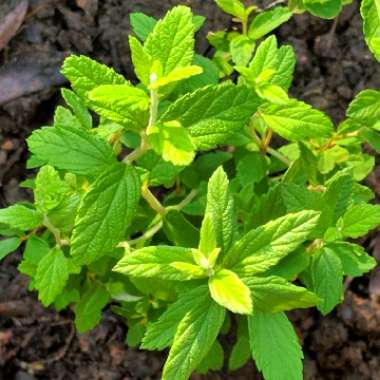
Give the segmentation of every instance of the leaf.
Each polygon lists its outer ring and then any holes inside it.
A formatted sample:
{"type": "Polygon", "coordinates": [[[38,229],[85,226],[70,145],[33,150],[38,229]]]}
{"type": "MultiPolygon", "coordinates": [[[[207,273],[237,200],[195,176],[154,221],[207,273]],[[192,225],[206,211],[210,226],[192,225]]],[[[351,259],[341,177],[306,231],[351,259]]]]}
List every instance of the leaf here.
{"type": "Polygon", "coordinates": [[[252,184],[260,182],[265,176],[267,172],[267,162],[264,156],[257,152],[250,152],[239,159],[237,165],[236,169],[237,171],[236,175],[242,187],[248,184],[252,184]]]}
{"type": "Polygon", "coordinates": [[[235,215],[233,197],[229,190],[229,183],[228,178],[221,165],[213,174],[210,179],[208,185],[206,214],[209,214],[213,223],[216,236],[217,247],[221,247],[223,251],[227,251],[231,246],[233,242],[236,229],[235,226],[235,215]]]}
{"type": "Polygon", "coordinates": [[[102,85],[106,85],[127,84],[126,79],[121,75],[117,73],[112,69],[85,56],[70,55],[64,62],[62,70],[62,74],[70,81],[75,92],[86,101],[88,92],[102,85]]]}
{"type": "Polygon", "coordinates": [[[157,24],[157,20],[152,17],[151,17],[140,12],[132,12],[134,13],[130,13],[130,23],[133,31],[138,37],[141,41],[145,41],[148,36],[153,30],[156,24],[157,24]]]}
{"type": "Polygon", "coordinates": [[[100,258],[114,249],[123,237],[132,220],[135,215],[140,195],[140,186],[139,179],[133,167],[118,163],[108,168],[91,186],[89,190],[82,199],[78,212],[74,229],[71,241],[71,254],[77,264],[88,264],[100,258]]]}
{"type": "Polygon", "coordinates": [[[102,85],[89,92],[90,105],[93,110],[103,117],[120,124],[130,129],[140,129],[147,124],[149,105],[149,98],[143,90],[126,84],[122,85],[102,85]]]}
{"type": "Polygon", "coordinates": [[[199,250],[207,257],[217,248],[216,236],[211,214],[210,213],[206,213],[203,219],[200,232],[199,250]]]}
{"type": "Polygon", "coordinates": [[[64,88],[61,91],[63,97],[65,101],[70,107],[74,113],[81,126],[86,129],[92,129],[92,117],[81,99],[72,91],[68,89],[64,88]]]}
{"type": "Polygon", "coordinates": [[[342,264],[339,258],[333,250],[327,247],[325,247],[313,254],[309,271],[311,280],[311,284],[307,284],[311,289],[314,292],[323,300],[317,307],[320,312],[325,315],[332,311],[335,306],[343,300],[343,269],[342,264]]]}
{"type": "Polygon", "coordinates": [[[172,70],[168,75],[159,78],[153,83],[148,87],[152,90],[160,88],[172,83],[176,82],[201,74],[204,70],[199,66],[191,65],[184,67],[178,67],[172,70]]]}
{"type": "Polygon", "coordinates": [[[187,248],[167,246],[157,246],[145,247],[126,254],[117,264],[112,270],[126,275],[145,278],[159,278],[169,280],[185,281],[195,278],[204,278],[206,275],[202,268],[196,266],[191,248],[187,248]],[[194,271],[186,270],[184,266],[176,265],[180,263],[190,265],[189,270],[193,267],[194,271]]]}
{"type": "Polygon", "coordinates": [[[20,204],[16,204],[6,208],[0,210],[0,223],[5,224],[9,226],[13,229],[15,229],[23,231],[32,230],[38,227],[42,224],[42,215],[34,209],[25,206],[20,204]]]}
{"type": "Polygon", "coordinates": [[[242,66],[247,66],[250,61],[255,47],[255,43],[251,39],[246,36],[241,35],[232,39],[230,43],[230,51],[232,58],[233,62],[237,65],[242,66]]]}
{"type": "Polygon", "coordinates": [[[224,353],[223,348],[220,343],[216,340],[213,344],[210,350],[196,369],[196,372],[203,374],[207,374],[210,371],[219,371],[222,369],[224,361],[224,353]]]}
{"type": "Polygon", "coordinates": [[[301,347],[297,336],[292,325],[284,313],[269,314],[263,313],[256,313],[248,318],[249,335],[252,354],[257,367],[263,374],[266,380],[303,380],[303,367],[302,363],[303,355],[301,347]]]}
{"type": "Polygon", "coordinates": [[[22,241],[17,237],[12,237],[6,239],[0,240],[0,261],[4,258],[9,254],[13,252],[21,245],[22,241]]]}
{"type": "Polygon", "coordinates": [[[258,112],[261,119],[265,122],[268,127],[272,129],[282,137],[290,141],[302,141],[307,139],[327,137],[333,133],[333,125],[330,119],[322,112],[313,108],[307,104],[297,100],[291,100],[285,104],[266,104],[260,107],[258,112]]]}
{"type": "Polygon", "coordinates": [[[244,277],[243,282],[250,288],[254,314],[256,311],[274,313],[282,311],[286,311],[298,308],[306,308],[320,304],[320,299],[315,294],[302,287],[296,286],[282,278],[277,276],[270,276],[266,277],[244,277]]]}
{"type": "Polygon", "coordinates": [[[60,248],[56,247],[51,249],[47,255],[42,258],[38,265],[35,280],[35,285],[38,290],[38,299],[46,306],[52,304],[58,295],[62,292],[66,285],[69,275],[68,260],[60,248]]]}
{"type": "Polygon", "coordinates": [[[134,68],[135,73],[138,79],[146,86],[148,86],[150,81],[150,72],[152,64],[152,59],[137,38],[133,37],[134,36],[129,36],[129,44],[131,52],[131,57],[134,68]]]}
{"type": "Polygon", "coordinates": [[[21,263],[19,264],[18,269],[21,273],[28,275],[30,277],[35,277],[36,272],[40,261],[50,252],[50,247],[46,241],[36,236],[31,236],[26,242],[21,263]]]}
{"type": "Polygon", "coordinates": [[[128,347],[132,347],[134,348],[138,347],[144,335],[145,331],[145,327],[143,324],[138,322],[129,327],[127,333],[126,342],[128,346],[128,347]]]}
{"type": "Polygon", "coordinates": [[[251,355],[250,346],[248,337],[244,336],[240,336],[232,348],[229,358],[228,362],[228,366],[229,370],[233,371],[238,369],[244,366],[249,359],[251,355]]]}
{"type": "Polygon", "coordinates": [[[188,130],[184,128],[176,121],[161,123],[149,127],[147,131],[149,143],[157,154],[161,155],[164,160],[173,163],[174,165],[183,166],[189,165],[193,160],[195,156],[195,147],[188,130]]]}
{"type": "MultiPolygon", "coordinates": [[[[349,105],[347,112],[347,116],[351,118],[356,119],[361,123],[365,123],[372,124],[370,126],[378,121],[380,117],[380,91],[372,90],[373,89],[368,89],[360,92],[349,105]]],[[[380,37],[380,15],[379,17],[379,39],[380,37]]],[[[379,52],[379,59],[380,57],[380,50],[379,52]]]]}
{"type": "Polygon", "coordinates": [[[85,130],[67,127],[63,128],[51,127],[45,127],[38,130],[34,131],[28,139],[28,144],[29,150],[43,162],[62,170],[66,170],[73,173],[81,175],[92,175],[96,176],[115,162],[116,158],[111,147],[104,140],[93,135],[85,130]]]}
{"type": "Polygon", "coordinates": [[[192,307],[186,314],[179,324],[177,328],[172,347],[171,347],[168,358],[163,369],[162,380],[187,380],[190,376],[193,370],[195,370],[210,350],[223,324],[225,316],[225,310],[209,298],[194,299],[192,307]]]}
{"type": "Polygon", "coordinates": [[[360,276],[366,273],[375,268],[377,264],[376,260],[367,253],[362,247],[358,245],[345,242],[335,242],[328,244],[328,247],[338,256],[341,261],[343,268],[344,273],[349,276],[354,277],[360,276]]]}
{"type": "Polygon", "coordinates": [[[283,90],[288,91],[293,79],[293,75],[296,63],[296,58],[295,53],[293,47],[288,45],[285,45],[280,47],[277,51],[277,59],[278,61],[276,66],[276,70],[271,79],[270,78],[270,83],[281,87],[283,90]]]}
{"type": "Polygon", "coordinates": [[[252,314],[252,302],[249,289],[239,278],[235,273],[226,269],[222,269],[217,271],[214,275],[210,277],[209,282],[210,293],[215,302],[226,308],[234,313],[241,314],[252,314]]]}
{"type": "Polygon", "coordinates": [[[341,233],[346,237],[357,238],[367,234],[371,230],[377,227],[380,223],[380,205],[364,204],[358,204],[356,205],[352,205],[343,216],[342,221],[341,233]]]}
{"type": "Polygon", "coordinates": [[[227,143],[229,138],[237,131],[242,128],[256,110],[259,102],[258,98],[253,91],[244,86],[238,86],[231,84],[222,84],[218,85],[207,86],[187,95],[182,96],[173,103],[161,117],[159,121],[161,123],[174,120],[178,121],[183,127],[188,128],[194,143],[198,149],[210,149],[220,144],[227,143]]]}
{"type": "Polygon", "coordinates": [[[331,19],[336,17],[340,12],[342,8],[342,0],[304,0],[303,4],[308,11],[313,15],[319,17],[327,19],[331,19]]]}
{"type": "Polygon", "coordinates": [[[85,291],[81,296],[80,301],[76,304],[75,311],[75,325],[79,333],[84,333],[92,329],[100,322],[102,309],[106,306],[109,300],[109,295],[105,287],[100,284],[92,283],[85,291]]]}
{"type": "Polygon", "coordinates": [[[242,2],[238,0],[215,0],[216,3],[224,12],[241,19],[244,19],[246,14],[245,8],[242,2]]]}
{"type": "Polygon", "coordinates": [[[190,9],[184,6],[176,6],[164,16],[165,17],[156,24],[152,33],[147,38],[145,45],[147,51],[153,60],[158,60],[162,66],[164,75],[168,74],[176,68],[188,66],[192,63],[194,52],[194,27],[192,15],[190,9]]]}
{"type": "Polygon", "coordinates": [[[362,0],[361,7],[360,11],[363,19],[363,27],[365,39],[371,51],[375,55],[376,59],[380,61],[380,5],[378,0],[362,0]]]}
{"type": "Polygon", "coordinates": [[[66,128],[66,127],[73,128],[77,128],[79,129],[84,128],[83,127],[77,117],[73,115],[73,113],[68,109],[64,107],[60,106],[58,106],[55,111],[54,116],[54,126],[66,128]]]}
{"type": "Polygon", "coordinates": [[[201,285],[187,291],[179,294],[177,301],[170,305],[168,307],[157,320],[148,324],[147,330],[143,339],[142,346],[143,349],[154,350],[162,350],[171,345],[175,335],[178,325],[184,317],[193,307],[195,302],[208,302],[210,298],[207,285],[201,285]]]}
{"type": "Polygon", "coordinates": [[[301,212],[288,214],[255,229],[250,231],[238,241],[234,245],[226,255],[224,264],[226,268],[231,268],[240,276],[257,274],[265,271],[276,264],[283,258],[289,254],[302,244],[309,236],[318,223],[319,213],[314,211],[303,211],[301,212]]]}
{"type": "Polygon", "coordinates": [[[292,17],[292,12],[286,7],[282,7],[280,6],[263,12],[258,14],[253,20],[249,26],[248,35],[251,39],[256,40],[268,34],[281,25],[287,21],[292,17]]]}

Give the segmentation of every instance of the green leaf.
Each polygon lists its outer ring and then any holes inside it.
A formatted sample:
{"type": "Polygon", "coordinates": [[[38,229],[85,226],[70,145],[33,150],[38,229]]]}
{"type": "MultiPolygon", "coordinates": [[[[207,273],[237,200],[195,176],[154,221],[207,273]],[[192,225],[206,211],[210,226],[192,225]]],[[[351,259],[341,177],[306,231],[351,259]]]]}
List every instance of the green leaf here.
{"type": "Polygon", "coordinates": [[[152,90],[160,88],[172,83],[176,82],[201,74],[204,70],[199,66],[192,65],[184,67],[178,67],[174,69],[167,75],[159,78],[153,83],[148,87],[152,90]]]}
{"type": "Polygon", "coordinates": [[[4,209],[0,209],[0,223],[5,224],[9,226],[14,229],[25,231],[34,229],[42,225],[42,215],[34,209],[25,206],[20,204],[16,204],[4,209]]]}
{"type": "Polygon", "coordinates": [[[43,162],[62,170],[66,170],[73,173],[81,175],[98,175],[116,161],[112,148],[102,139],[90,134],[87,130],[65,127],[66,128],[47,127],[35,131],[28,139],[28,144],[29,150],[43,162]]]}
{"type": "Polygon", "coordinates": [[[361,7],[360,11],[363,19],[363,26],[365,39],[370,49],[376,58],[376,59],[380,61],[380,7],[379,0],[363,0],[361,3],[361,7]]]}
{"type": "Polygon", "coordinates": [[[134,68],[135,73],[138,79],[146,86],[148,86],[150,81],[150,71],[152,64],[152,59],[137,38],[133,37],[134,36],[129,36],[129,42],[131,53],[131,57],[134,68]]]}
{"type": "Polygon", "coordinates": [[[61,91],[63,97],[65,101],[70,107],[74,113],[81,126],[86,129],[92,129],[92,117],[81,99],[72,91],[68,89],[63,88],[61,91]]]}
{"type": "Polygon", "coordinates": [[[38,296],[40,301],[46,306],[50,305],[63,290],[65,288],[69,275],[68,260],[60,248],[56,247],[51,249],[49,253],[41,259],[38,265],[35,280],[35,285],[38,290],[38,296]]]}
{"type": "Polygon", "coordinates": [[[243,282],[250,288],[253,306],[253,312],[256,313],[256,311],[274,313],[282,311],[286,311],[298,308],[306,308],[320,304],[320,299],[315,294],[302,287],[296,286],[282,278],[277,276],[270,276],[266,277],[244,277],[243,282]]]}
{"type": "Polygon", "coordinates": [[[91,186],[89,190],[82,199],[78,212],[74,229],[71,241],[71,254],[74,258],[77,264],[88,264],[100,258],[114,249],[121,240],[135,215],[140,195],[140,186],[139,179],[134,168],[120,163],[109,167],[91,186]]]}
{"type": "Polygon", "coordinates": [[[204,278],[206,275],[202,268],[197,266],[193,258],[193,250],[190,248],[175,247],[174,246],[154,246],[142,248],[126,254],[117,264],[113,269],[114,271],[131,276],[146,278],[159,278],[167,280],[173,280],[184,281],[196,278],[204,278]],[[182,264],[187,264],[187,266],[181,265],[182,264]]]}
{"type": "Polygon", "coordinates": [[[22,260],[17,269],[22,273],[34,278],[40,261],[50,252],[50,247],[46,241],[36,236],[32,236],[27,240],[23,254],[22,260]]]}
{"type": "Polygon", "coordinates": [[[253,357],[257,367],[263,374],[266,380],[303,380],[303,367],[302,363],[303,355],[302,350],[297,336],[292,325],[284,313],[271,314],[261,313],[256,313],[248,318],[249,334],[251,348],[253,357]]]}
{"type": "Polygon", "coordinates": [[[330,119],[322,112],[313,108],[307,104],[297,100],[291,100],[285,104],[265,104],[259,108],[259,115],[266,125],[281,136],[290,141],[301,141],[308,139],[326,137],[330,136],[333,131],[333,125],[330,119]]]}
{"type": "Polygon", "coordinates": [[[319,213],[314,211],[304,211],[296,213],[289,214],[268,223],[249,232],[238,241],[228,252],[224,264],[226,267],[231,268],[240,276],[251,275],[263,272],[275,265],[283,258],[289,254],[302,244],[309,236],[318,223],[319,213]]]}
{"type": "Polygon", "coordinates": [[[179,295],[177,301],[170,305],[168,307],[161,315],[158,320],[150,323],[148,325],[146,333],[143,339],[142,348],[150,350],[162,350],[171,345],[173,341],[178,325],[187,313],[191,310],[194,305],[194,302],[208,302],[210,298],[207,285],[202,285],[181,293],[179,295]]]}
{"type": "Polygon", "coordinates": [[[17,237],[12,237],[14,238],[9,238],[1,240],[0,241],[0,261],[4,258],[9,254],[13,252],[21,245],[22,241],[17,237]]]}
{"type": "Polygon", "coordinates": [[[72,112],[68,109],[64,107],[60,106],[58,106],[55,111],[54,116],[54,126],[66,128],[66,127],[73,128],[83,128],[76,116],[74,116],[72,112]]]}
{"type": "Polygon", "coordinates": [[[367,252],[359,245],[353,244],[346,242],[335,242],[329,244],[328,247],[338,256],[342,263],[344,273],[349,276],[354,277],[360,276],[368,272],[376,267],[377,263],[373,257],[369,256],[367,252]]]}
{"type": "Polygon", "coordinates": [[[125,84],[123,85],[102,85],[89,92],[90,105],[93,110],[103,117],[120,124],[130,129],[139,129],[143,127],[147,124],[149,105],[149,98],[145,92],[141,89],[125,84]]]}
{"type": "Polygon", "coordinates": [[[268,34],[281,25],[287,21],[292,17],[292,12],[286,7],[282,7],[280,6],[260,13],[254,18],[249,27],[248,36],[252,39],[256,40],[268,34]]]}
{"type": "Polygon", "coordinates": [[[238,18],[243,19],[246,17],[246,13],[245,8],[242,2],[238,0],[215,0],[216,4],[226,13],[238,18]]]}
{"type": "Polygon", "coordinates": [[[207,86],[189,94],[183,96],[173,103],[161,117],[159,121],[163,123],[168,121],[177,120],[183,127],[188,128],[193,141],[198,149],[211,149],[219,144],[228,143],[228,138],[232,136],[235,132],[243,128],[248,120],[256,110],[259,102],[258,98],[253,91],[244,86],[238,86],[231,84],[222,84],[220,85],[207,86]]]}
{"type": "Polygon", "coordinates": [[[344,215],[342,219],[342,223],[341,232],[345,237],[356,238],[360,237],[367,234],[371,230],[377,227],[380,223],[380,205],[364,204],[357,204],[351,206],[344,215]]]}
{"type": "Polygon", "coordinates": [[[313,15],[319,17],[327,19],[331,19],[336,17],[340,12],[342,8],[342,0],[304,0],[303,3],[304,7],[313,15]]]}
{"type": "Polygon", "coordinates": [[[244,366],[249,359],[251,355],[250,346],[248,337],[244,336],[239,336],[237,340],[232,349],[228,362],[228,368],[232,371],[236,370],[244,366]]]}
{"type": "Polygon", "coordinates": [[[151,17],[140,12],[132,12],[134,13],[130,13],[130,23],[132,27],[133,32],[136,34],[141,41],[145,41],[148,36],[153,30],[156,24],[157,24],[157,20],[152,17],[151,17]]]}
{"type": "Polygon", "coordinates": [[[367,128],[363,128],[363,130],[361,130],[361,136],[363,136],[370,146],[378,153],[380,153],[380,133],[371,129],[367,128]]]}
{"type": "Polygon", "coordinates": [[[62,70],[62,74],[70,81],[72,86],[76,93],[86,101],[88,92],[101,85],[122,84],[127,84],[126,79],[121,75],[117,73],[112,69],[85,56],[72,55],[65,59],[62,70]]]}
{"type": "Polygon", "coordinates": [[[207,374],[210,371],[219,371],[222,369],[224,361],[224,353],[223,348],[220,343],[216,340],[213,344],[210,350],[196,369],[196,372],[203,374],[207,374]]]}
{"type": "Polygon", "coordinates": [[[310,267],[308,271],[310,275],[311,283],[307,286],[323,300],[317,307],[320,312],[325,315],[332,311],[335,306],[343,300],[343,269],[341,261],[335,252],[331,248],[325,247],[313,254],[310,267]]]}
{"type": "Polygon", "coordinates": [[[173,163],[174,165],[185,166],[190,164],[193,160],[195,156],[195,148],[188,129],[182,127],[177,121],[173,121],[160,124],[161,123],[149,127],[147,131],[148,137],[148,141],[157,154],[161,155],[164,160],[173,163]]]}
{"type": "Polygon", "coordinates": [[[128,328],[126,340],[127,345],[134,348],[138,347],[145,333],[145,326],[141,323],[138,322],[128,328]]]}
{"type": "Polygon", "coordinates": [[[223,324],[225,316],[225,310],[210,298],[203,298],[193,299],[192,308],[188,311],[177,327],[172,347],[171,347],[168,358],[163,369],[162,380],[187,380],[193,371],[198,367],[202,360],[210,350],[223,324]]]}
{"type": "Polygon", "coordinates": [[[217,248],[217,244],[215,230],[211,215],[210,213],[206,213],[203,219],[201,227],[200,235],[199,250],[207,257],[217,248]]]}
{"type": "MultiPolygon", "coordinates": [[[[371,89],[367,89],[359,93],[350,104],[347,111],[347,116],[357,120],[361,123],[368,123],[370,127],[378,121],[380,117],[380,91],[373,90],[371,89]]],[[[379,39],[380,37],[380,18],[379,20],[379,39]]],[[[380,51],[379,54],[380,57],[380,51]]]]}
{"type": "Polygon", "coordinates": [[[252,302],[249,289],[239,278],[235,273],[225,269],[221,269],[212,276],[210,277],[209,282],[210,293],[215,302],[226,308],[234,313],[241,314],[252,314],[252,302]]]}
{"type": "Polygon", "coordinates": [[[102,309],[106,306],[109,300],[109,295],[105,287],[100,284],[92,283],[85,291],[81,296],[80,300],[77,304],[75,308],[75,325],[77,329],[80,333],[84,333],[92,329],[100,322],[102,309]]]}
{"type": "Polygon", "coordinates": [[[241,186],[245,186],[247,184],[252,184],[260,182],[265,176],[267,172],[268,168],[267,162],[265,158],[261,153],[255,152],[251,152],[243,156],[244,157],[238,160],[236,171],[237,170],[236,176],[240,182],[241,186]]]}
{"type": "Polygon", "coordinates": [[[241,35],[233,38],[230,44],[230,51],[232,58],[233,62],[237,65],[242,66],[247,66],[250,61],[255,47],[255,43],[251,39],[246,36],[241,35]]]}
{"type": "Polygon", "coordinates": [[[184,6],[177,6],[167,13],[165,17],[156,24],[152,33],[147,38],[145,45],[147,51],[153,60],[158,60],[162,66],[164,75],[168,74],[176,68],[188,66],[192,63],[194,52],[194,27],[192,14],[189,8],[184,6]]]}
{"type": "Polygon", "coordinates": [[[281,87],[283,90],[288,91],[293,79],[293,75],[296,63],[296,58],[295,53],[293,47],[288,45],[285,45],[280,47],[277,51],[277,61],[276,70],[271,79],[270,78],[270,83],[281,87]]]}
{"type": "Polygon", "coordinates": [[[216,242],[218,247],[222,248],[223,251],[227,251],[231,246],[233,242],[236,229],[235,222],[235,215],[233,197],[229,190],[229,180],[221,165],[213,174],[210,179],[208,184],[207,201],[206,214],[210,215],[213,223],[216,236],[216,242]]]}

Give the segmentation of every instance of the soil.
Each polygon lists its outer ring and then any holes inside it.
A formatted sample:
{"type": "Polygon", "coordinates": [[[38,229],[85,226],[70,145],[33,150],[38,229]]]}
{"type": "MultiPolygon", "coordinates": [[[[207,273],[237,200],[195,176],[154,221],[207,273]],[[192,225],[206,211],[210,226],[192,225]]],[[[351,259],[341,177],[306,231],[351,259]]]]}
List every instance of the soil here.
{"type": "MultiPolygon", "coordinates": [[[[212,0],[167,1],[163,0],[29,0],[29,7],[21,26],[7,42],[0,38],[0,208],[31,196],[17,185],[31,173],[24,168],[27,155],[24,139],[36,128],[50,121],[55,107],[60,101],[58,86],[66,83],[59,73],[60,62],[71,52],[86,54],[114,67],[132,80],[127,36],[130,30],[128,14],[132,11],[141,11],[159,17],[174,4],[183,3],[190,5],[194,11],[207,17],[206,30],[216,30],[231,26],[229,18],[217,10],[212,0]]],[[[102,324],[90,333],[79,335],[73,328],[71,311],[58,313],[45,309],[38,303],[34,294],[27,291],[27,280],[15,270],[21,254],[15,253],[4,260],[0,269],[0,380],[94,380],[138,380],[159,379],[164,355],[137,351],[124,345],[126,329],[121,320],[106,309],[102,324]]],[[[380,65],[374,61],[363,41],[362,26],[358,11],[358,3],[345,7],[336,24],[306,15],[299,15],[277,32],[280,41],[291,43],[296,49],[298,60],[292,94],[327,112],[337,122],[343,118],[347,105],[356,93],[364,88],[380,88],[380,65]]],[[[305,349],[305,380],[380,380],[380,270],[375,270],[371,276],[352,281],[347,280],[345,301],[330,315],[323,318],[313,310],[299,311],[290,314],[305,349]]],[[[230,373],[226,370],[205,376],[193,375],[194,380],[211,379],[261,379],[251,362],[240,371],[230,373]]],[[[371,235],[360,242],[380,261],[380,232],[371,235]]],[[[0,20],[15,10],[22,0],[3,0],[0,6],[0,20]]],[[[380,164],[366,181],[380,198],[380,164]]],[[[201,32],[197,48],[200,53],[210,52],[209,48],[201,32]]]]}

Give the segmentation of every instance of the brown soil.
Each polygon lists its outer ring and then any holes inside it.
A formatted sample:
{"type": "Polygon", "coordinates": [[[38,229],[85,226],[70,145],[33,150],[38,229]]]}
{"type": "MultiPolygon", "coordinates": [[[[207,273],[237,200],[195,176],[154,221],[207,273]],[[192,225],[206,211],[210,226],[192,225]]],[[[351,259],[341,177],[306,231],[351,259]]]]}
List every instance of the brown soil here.
{"type": "MultiPolygon", "coordinates": [[[[71,52],[80,52],[111,65],[132,79],[127,38],[130,29],[128,15],[132,11],[142,11],[159,17],[174,4],[183,3],[190,5],[196,13],[207,16],[208,20],[205,30],[215,30],[230,26],[229,18],[218,11],[211,0],[166,1],[162,0],[30,0],[27,14],[21,28],[0,53],[0,208],[30,196],[17,186],[28,174],[25,168],[26,152],[24,140],[33,129],[49,122],[59,99],[58,86],[65,82],[59,74],[59,67],[64,57],[71,52]]],[[[79,335],[74,331],[71,311],[59,313],[41,308],[34,294],[28,293],[26,279],[17,273],[16,267],[21,255],[17,253],[7,258],[0,266],[0,374],[0,380],[78,380],[82,379],[117,380],[159,379],[163,356],[127,348],[123,343],[126,331],[124,324],[109,311],[105,312],[102,324],[89,334],[79,335]]],[[[281,41],[291,43],[296,49],[298,57],[297,72],[292,94],[326,111],[337,121],[342,119],[347,105],[354,95],[363,88],[378,88],[380,84],[380,65],[373,60],[363,41],[358,6],[355,2],[346,8],[340,17],[334,33],[333,23],[302,15],[280,29],[278,35],[281,41]]],[[[346,282],[346,301],[328,317],[322,318],[314,310],[298,311],[291,314],[304,345],[305,355],[305,380],[380,380],[380,271],[375,271],[370,277],[346,282]]],[[[253,365],[249,365],[234,374],[227,371],[202,376],[194,375],[194,379],[260,379],[253,365]]],[[[374,233],[361,242],[380,260],[380,233],[374,233]]],[[[3,0],[0,6],[0,20],[11,11],[22,0],[3,0]]],[[[380,197],[380,165],[367,181],[380,197]]],[[[201,34],[197,48],[200,53],[208,52],[209,48],[201,34]]]]}

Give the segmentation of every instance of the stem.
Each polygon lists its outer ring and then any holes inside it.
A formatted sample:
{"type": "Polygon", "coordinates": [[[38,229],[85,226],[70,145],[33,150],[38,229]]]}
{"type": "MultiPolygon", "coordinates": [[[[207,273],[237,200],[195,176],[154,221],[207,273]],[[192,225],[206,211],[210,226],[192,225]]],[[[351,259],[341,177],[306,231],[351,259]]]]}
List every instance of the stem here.
{"type": "Polygon", "coordinates": [[[243,18],[245,19],[241,19],[242,27],[242,34],[245,36],[249,35],[248,34],[248,17],[243,18]]]}
{"type": "Polygon", "coordinates": [[[61,234],[59,230],[52,224],[46,215],[45,215],[43,220],[43,224],[53,235],[56,241],[56,244],[60,247],[62,247],[64,245],[68,245],[69,243],[69,241],[64,239],[61,239],[61,234]]]}
{"type": "Polygon", "coordinates": [[[138,159],[149,149],[149,145],[147,140],[147,136],[145,131],[142,131],[140,135],[141,137],[141,141],[140,146],[124,158],[123,162],[127,164],[130,164],[138,159]]]}
{"type": "Polygon", "coordinates": [[[166,212],[173,210],[180,211],[190,203],[191,203],[193,199],[197,196],[198,192],[198,191],[194,189],[178,204],[176,205],[166,207],[166,212]]]}
{"type": "Polygon", "coordinates": [[[267,152],[282,162],[286,165],[289,166],[291,162],[283,155],[281,153],[270,147],[267,147],[267,152]]]}
{"type": "Polygon", "coordinates": [[[165,209],[161,203],[160,202],[149,189],[148,184],[146,181],[142,186],[141,191],[142,196],[153,210],[157,212],[158,214],[163,215],[166,213],[165,209]]]}
{"type": "Polygon", "coordinates": [[[162,218],[158,223],[148,230],[141,236],[135,239],[124,242],[119,243],[118,247],[126,247],[137,244],[144,241],[149,240],[163,227],[163,223],[162,218]]]}

